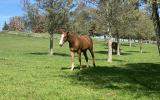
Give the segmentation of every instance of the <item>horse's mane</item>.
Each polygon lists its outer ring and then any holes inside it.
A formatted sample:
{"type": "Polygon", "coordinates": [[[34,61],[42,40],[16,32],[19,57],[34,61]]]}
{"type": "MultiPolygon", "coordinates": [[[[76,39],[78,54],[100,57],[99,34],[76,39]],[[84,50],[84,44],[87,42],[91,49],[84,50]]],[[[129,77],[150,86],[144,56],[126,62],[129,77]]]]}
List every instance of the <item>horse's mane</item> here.
{"type": "Polygon", "coordinates": [[[79,35],[77,33],[73,32],[69,32],[70,37],[71,36],[75,36],[78,37],[79,35]]]}

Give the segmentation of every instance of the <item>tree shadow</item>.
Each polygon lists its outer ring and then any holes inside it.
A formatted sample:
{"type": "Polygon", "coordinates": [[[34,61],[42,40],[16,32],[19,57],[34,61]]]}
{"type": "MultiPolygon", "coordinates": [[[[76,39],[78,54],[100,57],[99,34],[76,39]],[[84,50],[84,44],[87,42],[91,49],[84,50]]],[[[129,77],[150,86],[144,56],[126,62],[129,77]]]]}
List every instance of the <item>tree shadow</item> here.
{"type": "Polygon", "coordinates": [[[112,61],[121,62],[126,62],[126,61],[118,59],[112,59],[112,61]]]}
{"type": "Polygon", "coordinates": [[[48,55],[48,52],[32,52],[30,53],[27,54],[36,55],[48,55]]]}
{"type": "Polygon", "coordinates": [[[74,84],[78,84],[93,88],[103,89],[106,88],[116,90],[124,90],[133,92],[137,92],[138,91],[142,93],[146,93],[144,95],[148,96],[152,93],[156,95],[158,93],[160,93],[160,62],[159,64],[149,63],[130,63],[132,64],[127,64],[126,67],[120,67],[118,66],[114,67],[100,66],[95,67],[97,68],[90,67],[92,68],[87,68],[83,70],[79,71],[76,74],[67,76],[72,79],[74,84]]]}
{"type": "Polygon", "coordinates": [[[71,55],[64,53],[59,53],[57,52],[52,55],[62,56],[65,56],[69,57],[71,55]]]}
{"type": "Polygon", "coordinates": [[[103,54],[107,54],[109,52],[107,51],[95,51],[95,53],[103,54]]]}
{"type": "MultiPolygon", "coordinates": [[[[130,44],[128,43],[124,43],[122,44],[121,45],[121,46],[125,46],[130,47],[130,44]]],[[[137,45],[134,43],[132,43],[132,47],[136,47],[137,45]]]]}
{"type": "MultiPolygon", "coordinates": [[[[98,58],[96,59],[94,60],[96,61],[107,61],[107,58],[98,58]]],[[[88,59],[91,60],[93,59],[88,59]]]]}
{"type": "MultiPolygon", "coordinates": [[[[32,53],[28,53],[26,54],[37,55],[49,55],[49,53],[47,52],[30,52],[32,53]]],[[[55,52],[54,54],[53,52],[53,57],[54,55],[59,56],[70,56],[70,55],[65,53],[61,53],[55,52]]]]}
{"type": "MultiPolygon", "coordinates": [[[[140,53],[140,51],[127,51],[125,52],[134,53],[140,53]]],[[[143,51],[143,53],[148,53],[150,52],[143,51]]]]}
{"type": "MultiPolygon", "coordinates": [[[[102,54],[108,54],[108,51],[95,51],[95,53],[102,54]]],[[[119,54],[124,55],[131,55],[133,53],[127,52],[122,52],[119,54]]],[[[113,52],[112,51],[112,55],[117,55],[117,53],[113,52]]]]}
{"type": "MultiPolygon", "coordinates": [[[[107,58],[98,58],[96,59],[94,60],[96,61],[107,61],[107,58]]],[[[124,60],[116,59],[112,59],[112,61],[120,62],[124,62],[124,60]]],[[[93,59],[88,59],[91,60],[93,59]]]]}

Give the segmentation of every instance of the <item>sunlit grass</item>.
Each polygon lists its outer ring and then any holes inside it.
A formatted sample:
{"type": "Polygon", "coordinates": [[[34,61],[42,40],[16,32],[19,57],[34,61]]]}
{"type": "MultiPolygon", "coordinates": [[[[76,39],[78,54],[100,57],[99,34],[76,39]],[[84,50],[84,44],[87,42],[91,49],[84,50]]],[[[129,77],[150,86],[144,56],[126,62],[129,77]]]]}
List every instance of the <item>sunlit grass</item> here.
{"type": "MultiPolygon", "coordinates": [[[[45,100],[68,99],[68,100],[72,99],[91,100],[95,99],[116,100],[133,100],[137,99],[142,100],[160,100],[160,58],[158,54],[156,45],[144,44],[143,49],[144,53],[142,54],[139,53],[139,46],[135,45],[132,47],[122,45],[122,56],[113,55],[113,60],[112,64],[107,63],[107,58],[105,42],[101,41],[94,40],[94,49],[97,68],[92,67],[92,62],[90,54],[88,53],[89,59],[90,57],[89,63],[91,68],[84,68],[83,70],[75,69],[73,72],[66,68],[70,67],[70,58],[68,46],[67,42],[61,49],[58,45],[58,36],[56,33],[54,44],[54,55],[52,56],[48,55],[49,47],[49,40],[45,38],[26,37],[17,35],[10,35],[1,33],[0,36],[0,99],[3,100],[24,100],[22,99],[29,100],[45,100]]],[[[75,61],[76,66],[80,65],[76,56],[75,61]]],[[[82,63],[85,64],[84,56],[82,58],[82,63]]]]}

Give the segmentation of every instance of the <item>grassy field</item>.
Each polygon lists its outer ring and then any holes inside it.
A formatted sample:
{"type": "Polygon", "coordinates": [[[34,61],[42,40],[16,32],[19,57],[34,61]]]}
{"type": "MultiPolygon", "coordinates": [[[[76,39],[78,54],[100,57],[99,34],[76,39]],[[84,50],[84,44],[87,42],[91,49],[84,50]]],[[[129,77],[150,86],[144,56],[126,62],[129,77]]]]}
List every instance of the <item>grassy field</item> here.
{"type": "MultiPolygon", "coordinates": [[[[1,33],[0,36],[0,100],[60,100],[95,100],[99,99],[103,100],[160,100],[160,57],[158,54],[156,45],[146,45],[145,43],[143,47],[144,53],[140,55],[138,45],[134,45],[133,47],[130,47],[125,44],[121,47],[122,49],[122,56],[113,55],[113,63],[111,64],[107,63],[106,47],[103,41],[94,40],[94,48],[97,68],[92,67],[92,62],[90,54],[88,53],[90,59],[89,62],[91,68],[84,68],[83,70],[75,69],[74,71],[70,71],[68,68],[70,65],[70,58],[68,46],[67,42],[61,49],[58,45],[58,35],[56,35],[54,46],[54,56],[48,56],[49,46],[49,39],[12,35],[1,33]]],[[[76,66],[79,65],[77,56],[75,62],[76,66]]],[[[82,59],[82,63],[85,64],[84,56],[82,59]]]]}

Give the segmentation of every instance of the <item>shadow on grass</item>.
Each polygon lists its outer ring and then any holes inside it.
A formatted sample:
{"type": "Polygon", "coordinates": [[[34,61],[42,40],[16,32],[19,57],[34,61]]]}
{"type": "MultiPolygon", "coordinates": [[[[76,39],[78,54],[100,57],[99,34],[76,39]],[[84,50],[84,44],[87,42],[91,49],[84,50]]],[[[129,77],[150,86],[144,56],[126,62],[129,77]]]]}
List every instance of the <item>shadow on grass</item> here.
{"type": "MultiPolygon", "coordinates": [[[[95,61],[107,61],[109,59],[105,58],[98,58],[100,59],[95,59],[95,61]]],[[[124,60],[114,59],[112,59],[112,61],[121,62],[126,62],[124,60]]],[[[92,58],[91,58],[88,60],[92,60],[92,58]]]]}
{"type": "MultiPolygon", "coordinates": [[[[108,54],[108,51],[95,51],[95,53],[102,54],[108,54]]],[[[133,53],[127,52],[121,52],[121,55],[131,55],[133,53]]],[[[112,51],[112,55],[117,55],[117,53],[113,52],[112,51]]]]}
{"type": "Polygon", "coordinates": [[[109,51],[96,51],[93,53],[105,54],[109,53],[107,52],[109,51]]]}
{"type": "MultiPolygon", "coordinates": [[[[80,66],[79,65],[75,65],[78,67],[74,67],[74,70],[78,70],[85,69],[88,67],[86,65],[82,65],[80,69],[80,66]]],[[[72,68],[70,67],[62,67],[61,70],[70,70],[72,68]]],[[[91,67],[90,65],[89,67],[91,67]]]]}
{"type": "MultiPolygon", "coordinates": [[[[134,53],[140,53],[140,51],[127,51],[125,52],[134,53]]],[[[150,52],[143,51],[143,53],[148,53],[150,52]]]]}
{"type": "Polygon", "coordinates": [[[27,54],[36,55],[48,55],[48,53],[46,52],[32,52],[27,54]]]}
{"type": "MultiPolygon", "coordinates": [[[[72,68],[70,67],[62,67],[61,70],[70,70],[72,68]]],[[[80,67],[74,67],[74,71],[76,69],[80,69],[80,67]]]]}
{"type": "Polygon", "coordinates": [[[87,68],[83,70],[77,72],[76,74],[68,76],[73,80],[74,85],[75,84],[80,84],[88,87],[102,89],[106,88],[116,90],[114,89],[122,90],[131,91],[133,92],[140,91],[143,93],[148,93],[144,95],[148,95],[150,93],[160,93],[160,64],[148,63],[130,63],[132,64],[127,64],[126,67],[122,67],[116,66],[118,67],[97,66],[96,68],[90,67],[92,68],[87,68]]]}
{"type": "MultiPolygon", "coordinates": [[[[33,53],[29,53],[27,54],[36,55],[49,55],[49,53],[47,52],[31,52],[33,53]]],[[[63,53],[57,53],[57,52],[52,55],[55,56],[53,55],[59,56],[71,56],[69,54],[63,53]]]]}
{"type": "MultiPolygon", "coordinates": [[[[126,46],[130,47],[130,44],[128,43],[124,43],[120,45],[122,46],[126,46]]],[[[132,43],[132,47],[135,47],[138,46],[134,43],[132,43]]]]}
{"type": "Polygon", "coordinates": [[[71,55],[64,53],[57,53],[59,52],[55,53],[52,55],[63,56],[68,56],[69,57],[71,55]]]}

